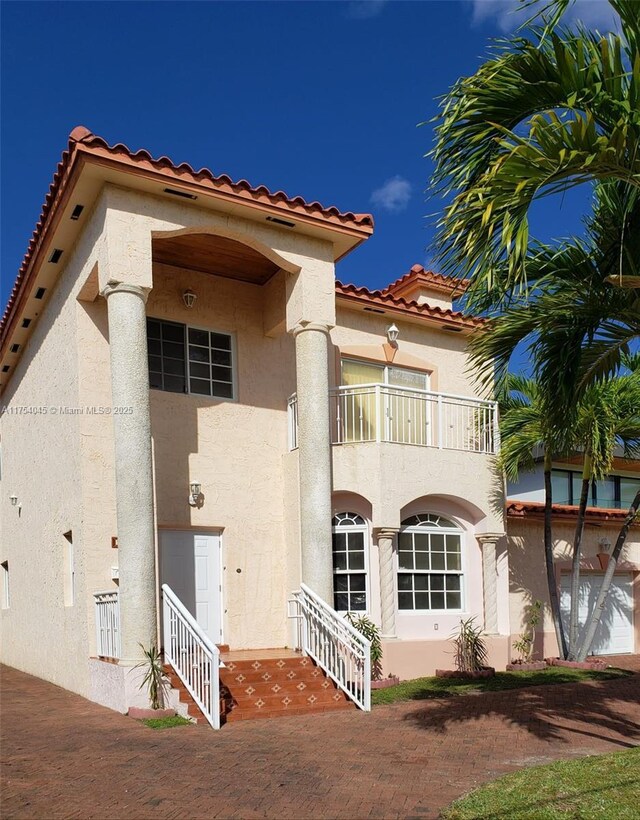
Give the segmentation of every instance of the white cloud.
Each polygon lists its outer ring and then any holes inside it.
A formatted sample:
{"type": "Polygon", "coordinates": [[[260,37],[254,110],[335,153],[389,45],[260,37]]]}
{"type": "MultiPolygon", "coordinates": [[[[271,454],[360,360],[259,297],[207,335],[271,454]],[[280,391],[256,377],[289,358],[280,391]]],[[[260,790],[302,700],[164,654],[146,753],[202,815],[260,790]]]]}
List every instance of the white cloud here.
{"type": "Polygon", "coordinates": [[[362,20],[372,18],[381,14],[388,0],[353,0],[347,4],[346,14],[349,18],[362,20]]]}
{"type": "Polygon", "coordinates": [[[373,204],[383,209],[393,213],[399,212],[405,209],[409,202],[411,195],[411,184],[401,176],[397,175],[387,180],[380,188],[373,191],[370,199],[373,204]]]}
{"type": "MultiPolygon", "coordinates": [[[[472,22],[477,25],[492,20],[496,21],[500,30],[505,33],[514,31],[534,13],[535,9],[531,7],[525,8],[516,0],[472,0],[472,22]]],[[[617,18],[611,6],[607,0],[576,0],[564,16],[564,22],[569,23],[580,21],[587,27],[604,31],[609,31],[618,29],[617,18]]],[[[539,0],[539,6],[543,8],[547,0],[539,0]]]]}

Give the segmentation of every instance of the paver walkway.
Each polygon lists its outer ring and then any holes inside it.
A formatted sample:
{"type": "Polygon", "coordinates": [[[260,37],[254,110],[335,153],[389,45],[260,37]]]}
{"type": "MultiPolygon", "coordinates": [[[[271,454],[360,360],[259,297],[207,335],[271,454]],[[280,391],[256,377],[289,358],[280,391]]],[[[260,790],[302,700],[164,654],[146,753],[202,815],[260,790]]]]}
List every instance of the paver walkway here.
{"type": "Polygon", "coordinates": [[[452,800],[485,781],[521,767],[579,755],[605,753],[640,745],[640,674],[609,682],[547,686],[440,701],[416,702],[374,708],[373,713],[347,712],[246,722],[228,726],[217,733],[201,726],[155,731],[36,678],[5,667],[2,671],[2,818],[20,818],[234,818],[432,818],[452,800]]]}

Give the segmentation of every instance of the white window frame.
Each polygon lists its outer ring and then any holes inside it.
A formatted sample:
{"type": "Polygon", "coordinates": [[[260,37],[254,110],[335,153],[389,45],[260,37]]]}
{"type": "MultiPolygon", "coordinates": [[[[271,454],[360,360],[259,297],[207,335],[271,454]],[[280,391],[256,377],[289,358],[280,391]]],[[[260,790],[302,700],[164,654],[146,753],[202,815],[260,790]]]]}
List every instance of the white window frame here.
{"type": "Polygon", "coordinates": [[[1,609],[10,609],[10,583],[9,564],[8,560],[0,563],[0,567],[2,574],[2,590],[1,609]]]}
{"type": "MultiPolygon", "coordinates": [[[[426,369],[414,368],[386,363],[377,360],[361,359],[351,356],[342,356],[340,359],[340,386],[348,386],[343,383],[342,374],[342,368],[343,362],[350,362],[378,367],[383,369],[383,381],[379,383],[392,387],[397,386],[390,384],[389,379],[390,369],[403,370],[424,375],[426,387],[418,389],[429,391],[431,388],[431,379],[432,371],[426,369]]],[[[349,385],[349,387],[357,387],[357,385],[349,385]]]]}
{"type": "Polygon", "coordinates": [[[396,610],[399,615],[420,616],[430,615],[441,616],[462,614],[466,612],[466,564],[465,531],[457,522],[450,517],[433,511],[426,511],[409,516],[402,522],[398,537],[398,545],[395,556],[396,570],[396,610]],[[460,539],[460,570],[431,570],[405,569],[400,567],[400,536],[402,532],[444,534],[457,535],[460,539]],[[399,574],[420,575],[454,575],[460,577],[460,608],[455,608],[400,609],[399,593],[406,590],[401,590],[399,586],[399,574]],[[403,522],[418,517],[430,517],[434,517],[450,524],[450,526],[436,526],[427,522],[421,524],[407,525],[403,522]]]}
{"type": "MultiPolygon", "coordinates": [[[[365,575],[365,608],[361,610],[335,610],[344,615],[351,611],[358,615],[368,615],[370,611],[369,556],[370,539],[368,523],[363,516],[350,510],[342,510],[332,515],[332,590],[334,597],[334,604],[336,592],[335,587],[335,575],[365,575]],[[337,533],[359,533],[363,533],[364,568],[351,570],[336,570],[333,566],[333,535],[337,533]],[[333,523],[338,516],[348,516],[353,519],[357,518],[361,520],[363,524],[352,524],[342,525],[333,523]]],[[[347,549],[346,555],[350,554],[347,549]]]]}
{"type": "MultiPolygon", "coordinates": [[[[235,333],[224,331],[209,327],[204,327],[190,324],[185,326],[185,347],[187,387],[187,391],[189,395],[196,396],[214,401],[237,402],[237,364],[236,341],[235,333]],[[189,356],[189,330],[197,330],[222,335],[230,338],[231,366],[231,373],[232,397],[223,397],[192,392],[190,382],[191,378],[191,374],[190,370],[191,364],[189,356]]],[[[194,378],[200,378],[195,375],[194,378]]]]}
{"type": "Polygon", "coordinates": [[[75,553],[73,539],[73,532],[71,530],[64,534],[64,571],[65,575],[64,582],[64,603],[65,607],[73,607],[76,601],[75,574],[75,553]]]}
{"type": "MultiPolygon", "coordinates": [[[[235,333],[211,327],[207,327],[175,321],[155,316],[146,316],[149,320],[183,326],[184,346],[185,383],[186,391],[182,394],[176,391],[165,390],[164,388],[149,388],[161,392],[168,392],[177,395],[189,395],[217,402],[238,402],[237,361],[237,345],[235,333]],[[189,329],[222,335],[230,338],[232,397],[216,396],[191,391],[191,379],[189,349],[189,329]]],[[[193,378],[202,378],[197,376],[193,378]]]]}

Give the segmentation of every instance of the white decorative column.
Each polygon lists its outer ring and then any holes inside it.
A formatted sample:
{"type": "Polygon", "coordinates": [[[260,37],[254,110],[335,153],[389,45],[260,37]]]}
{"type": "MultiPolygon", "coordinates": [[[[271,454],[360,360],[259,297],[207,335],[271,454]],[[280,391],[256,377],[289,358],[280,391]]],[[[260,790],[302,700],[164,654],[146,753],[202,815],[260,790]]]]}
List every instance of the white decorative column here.
{"type": "Polygon", "coordinates": [[[381,609],[381,637],[386,638],[396,638],[396,606],[395,573],[393,557],[394,541],[398,530],[394,528],[380,528],[374,531],[378,546],[379,560],[380,593],[381,609]]]}
{"type": "Polygon", "coordinates": [[[155,553],[152,470],[152,459],[145,305],[149,289],[133,285],[109,282],[103,291],[108,307],[108,315],[115,450],[115,464],[121,644],[121,661],[125,666],[142,658],[140,643],[147,647],[157,639],[156,619],[155,553]]]}
{"type": "Polygon", "coordinates": [[[477,535],[476,538],[482,550],[483,588],[484,604],[484,629],[487,634],[498,634],[499,630],[498,621],[498,579],[496,549],[496,544],[505,535],[501,533],[486,533],[477,535]]]}
{"type": "Polygon", "coordinates": [[[329,407],[329,384],[328,371],[329,325],[301,321],[293,331],[296,353],[298,416],[298,438],[302,581],[331,606],[333,606],[333,578],[331,532],[331,453],[329,407]]]}

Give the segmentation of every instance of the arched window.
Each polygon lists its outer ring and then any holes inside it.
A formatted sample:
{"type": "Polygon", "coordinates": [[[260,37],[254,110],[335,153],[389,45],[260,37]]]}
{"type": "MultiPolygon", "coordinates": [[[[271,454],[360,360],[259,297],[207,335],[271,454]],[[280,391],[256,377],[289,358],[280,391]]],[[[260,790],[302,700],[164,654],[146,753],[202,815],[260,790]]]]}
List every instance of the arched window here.
{"type": "Polygon", "coordinates": [[[459,526],[444,517],[431,513],[412,516],[403,521],[398,540],[398,605],[400,610],[445,610],[460,611],[463,606],[462,533],[459,526]]]}
{"type": "Polygon", "coordinates": [[[334,609],[339,612],[360,611],[367,611],[367,559],[366,555],[367,527],[365,520],[360,516],[352,512],[343,512],[335,515],[332,521],[333,547],[334,609]]]}

